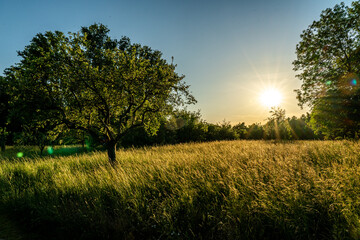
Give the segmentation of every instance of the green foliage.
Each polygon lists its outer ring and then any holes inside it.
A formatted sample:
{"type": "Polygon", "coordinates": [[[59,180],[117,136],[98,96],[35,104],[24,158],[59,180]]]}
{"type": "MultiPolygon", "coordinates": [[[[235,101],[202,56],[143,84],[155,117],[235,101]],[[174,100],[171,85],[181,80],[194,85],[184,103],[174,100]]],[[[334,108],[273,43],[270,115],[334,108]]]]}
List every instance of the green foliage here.
{"type": "Polygon", "coordinates": [[[360,186],[359,143],[347,141],[301,141],[283,144],[264,141],[228,141],[124,150],[117,152],[119,165],[111,167],[104,152],[63,158],[14,161],[2,160],[0,167],[0,216],[18,224],[32,239],[229,239],[358,239],[360,235],[360,201],[359,196],[360,186]]]}
{"type": "Polygon", "coordinates": [[[152,136],[148,135],[143,128],[134,129],[123,137],[121,143],[122,147],[139,147],[149,145],[159,145],[192,142],[199,142],[223,140],[248,139],[254,139],[258,140],[262,139],[275,140],[324,139],[321,133],[316,134],[308,124],[309,118],[304,115],[299,118],[294,116],[291,118],[286,118],[284,109],[272,109],[270,112],[271,115],[268,120],[264,125],[257,123],[247,126],[243,122],[233,126],[228,122],[224,121],[223,123],[213,124],[203,121],[199,112],[191,112],[184,110],[174,112],[173,114],[161,120],[161,125],[156,135],[152,136]]]}
{"type": "Polygon", "coordinates": [[[200,112],[192,112],[185,110],[177,110],[167,117],[162,119],[160,128],[155,136],[148,136],[143,128],[139,128],[132,131],[127,134],[122,138],[121,145],[125,147],[133,146],[137,147],[147,145],[158,145],[193,142],[199,142],[221,140],[232,140],[240,138],[237,133],[229,123],[224,121],[222,124],[210,124],[201,119],[200,112]]]}
{"type": "Polygon", "coordinates": [[[359,1],[354,1],[351,7],[346,7],[344,3],[337,5],[333,8],[328,8],[322,12],[318,21],[314,21],[301,35],[301,40],[296,48],[297,58],[294,62],[294,70],[299,71],[298,77],[302,82],[301,89],[297,90],[297,97],[301,106],[307,104],[311,106],[312,110],[312,126],[317,132],[322,133],[330,138],[339,137],[353,137],[358,134],[359,118],[358,112],[360,111],[359,100],[360,92],[359,88],[360,56],[360,44],[359,26],[360,10],[359,1]]]}
{"type": "Polygon", "coordinates": [[[310,122],[312,127],[323,134],[329,139],[340,138],[355,138],[359,134],[360,128],[360,121],[357,119],[360,119],[360,94],[357,94],[351,97],[340,93],[334,90],[329,92],[321,99],[319,99],[313,109],[310,122]]]}
{"type": "Polygon", "coordinates": [[[176,111],[169,120],[166,126],[169,129],[175,130],[176,134],[176,139],[178,143],[183,142],[181,143],[188,142],[199,142],[209,140],[207,137],[207,134],[209,130],[209,125],[205,121],[201,119],[201,115],[199,111],[197,112],[191,112],[185,110],[181,111],[176,111]]]}
{"type": "Polygon", "coordinates": [[[162,118],[160,123],[160,127],[156,134],[156,135],[151,136],[147,134],[144,128],[140,128],[134,129],[124,136],[121,140],[121,146],[126,147],[133,146],[137,147],[147,145],[159,145],[179,143],[207,141],[206,135],[208,130],[208,124],[204,121],[201,118],[200,112],[192,112],[185,110],[177,110],[172,113],[166,117],[162,118]]]}
{"type": "Polygon", "coordinates": [[[0,143],[1,151],[5,151],[6,138],[8,134],[7,127],[9,119],[9,108],[10,108],[8,103],[10,98],[9,93],[8,85],[5,79],[1,75],[0,77],[0,143]]]}
{"type": "Polygon", "coordinates": [[[308,115],[303,115],[299,118],[298,118],[294,116],[290,118],[287,118],[287,122],[286,126],[288,129],[289,134],[290,132],[291,139],[296,140],[300,140],[319,139],[323,139],[323,135],[320,132],[316,133],[315,132],[311,126],[309,113],[308,115]]]}
{"type": "Polygon", "coordinates": [[[336,89],[347,84],[343,77],[349,74],[355,74],[359,72],[359,60],[358,56],[359,46],[359,34],[358,30],[359,24],[358,18],[360,13],[358,7],[348,8],[343,3],[332,8],[329,8],[323,11],[320,16],[320,20],[313,22],[301,35],[301,40],[296,48],[297,58],[294,62],[294,70],[302,72],[297,75],[303,82],[300,90],[298,90],[298,97],[300,104],[308,103],[313,104],[318,98],[322,96],[324,90],[332,89],[336,89]]]}
{"type": "Polygon", "coordinates": [[[28,125],[30,124],[23,126],[23,131],[18,135],[16,140],[14,141],[18,145],[34,145],[38,146],[41,155],[43,154],[43,150],[44,150],[46,146],[53,145],[58,136],[59,132],[55,131],[53,131],[53,126],[51,126],[47,125],[42,127],[36,126],[36,122],[34,127],[34,125],[28,125]]]}
{"type": "Polygon", "coordinates": [[[265,138],[265,134],[264,127],[259,123],[254,123],[249,126],[248,127],[247,133],[246,135],[246,139],[252,139],[256,140],[263,139],[265,138]]]}
{"type": "Polygon", "coordinates": [[[188,87],[183,80],[184,76],[179,76],[175,71],[175,65],[167,63],[162,57],[161,52],[138,44],[132,44],[128,38],[124,37],[119,40],[111,39],[108,34],[109,30],[103,24],[95,24],[89,27],[83,27],[79,32],[66,35],[59,31],[37,34],[30,43],[19,55],[23,59],[17,65],[6,70],[6,74],[14,89],[12,100],[14,104],[23,106],[21,113],[30,107],[31,112],[36,112],[37,116],[35,122],[42,125],[46,122],[88,132],[92,137],[104,142],[108,149],[110,161],[115,161],[115,145],[129,130],[143,125],[147,133],[155,134],[160,125],[161,116],[168,112],[172,106],[195,102],[193,96],[189,94],[188,87]]]}
{"type": "Polygon", "coordinates": [[[233,129],[229,122],[226,122],[225,120],[220,124],[209,124],[207,134],[207,139],[208,141],[223,140],[233,140],[238,139],[238,137],[237,133],[233,129]]]}
{"type": "Polygon", "coordinates": [[[243,123],[239,123],[233,126],[233,129],[236,133],[240,140],[241,139],[246,139],[247,133],[248,128],[247,127],[245,124],[245,122],[241,122],[243,123]]]}
{"type": "Polygon", "coordinates": [[[286,140],[290,139],[291,135],[290,137],[289,129],[287,126],[287,122],[285,118],[285,110],[280,108],[277,108],[273,107],[270,111],[271,116],[268,119],[268,121],[264,127],[265,129],[265,139],[269,139],[286,140]]]}

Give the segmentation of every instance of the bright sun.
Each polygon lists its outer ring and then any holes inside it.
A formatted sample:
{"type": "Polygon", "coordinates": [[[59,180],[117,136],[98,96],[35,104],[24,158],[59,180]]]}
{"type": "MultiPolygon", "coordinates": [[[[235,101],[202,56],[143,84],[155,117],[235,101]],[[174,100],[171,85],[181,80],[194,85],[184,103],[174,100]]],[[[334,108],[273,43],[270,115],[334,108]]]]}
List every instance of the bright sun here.
{"type": "Polygon", "coordinates": [[[282,95],[279,90],[272,88],[271,88],[264,90],[260,95],[260,103],[267,107],[275,107],[280,105],[282,101],[282,95]]]}

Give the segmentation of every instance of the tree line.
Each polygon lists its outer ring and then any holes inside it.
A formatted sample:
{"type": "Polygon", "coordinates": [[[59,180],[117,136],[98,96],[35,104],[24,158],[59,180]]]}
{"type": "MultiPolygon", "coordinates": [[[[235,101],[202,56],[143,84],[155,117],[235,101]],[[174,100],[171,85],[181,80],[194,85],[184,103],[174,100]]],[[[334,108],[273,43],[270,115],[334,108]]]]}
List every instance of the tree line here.
{"type": "Polygon", "coordinates": [[[209,123],[202,119],[200,112],[192,112],[184,110],[175,112],[170,118],[163,120],[156,136],[152,136],[146,135],[144,130],[140,128],[134,131],[130,134],[122,139],[122,144],[124,147],[135,146],[139,146],[159,144],[170,144],[192,142],[201,142],[223,140],[237,140],[241,139],[258,140],[275,140],[279,141],[286,140],[297,140],[324,139],[324,136],[320,134],[315,134],[314,130],[308,125],[309,115],[303,115],[300,117],[286,117],[284,109],[274,108],[270,111],[270,116],[265,124],[255,123],[248,125],[243,122],[233,125],[225,121],[217,124],[209,123]]]}

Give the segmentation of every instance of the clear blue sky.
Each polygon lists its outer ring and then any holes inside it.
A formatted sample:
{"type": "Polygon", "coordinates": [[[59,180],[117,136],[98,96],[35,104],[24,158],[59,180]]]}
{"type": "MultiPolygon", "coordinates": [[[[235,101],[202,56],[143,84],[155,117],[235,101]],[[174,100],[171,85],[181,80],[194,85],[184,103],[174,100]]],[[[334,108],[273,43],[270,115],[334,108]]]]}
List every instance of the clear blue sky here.
{"type": "MultiPolygon", "coordinates": [[[[198,101],[197,105],[189,107],[189,111],[200,109],[204,120],[215,123],[225,120],[234,123],[245,121],[247,124],[265,121],[269,110],[259,103],[258,96],[261,91],[270,86],[280,89],[285,98],[280,107],[285,108],[288,116],[304,114],[297,105],[293,89],[299,88],[301,82],[295,78],[291,63],[295,58],[295,48],[300,39],[300,34],[313,21],[319,18],[321,11],[328,7],[332,7],[341,1],[325,0],[226,0],[220,1],[206,0],[184,0],[180,1],[164,0],[123,1],[119,0],[86,1],[66,0],[58,1],[52,0],[40,1],[0,0],[0,74],[6,68],[19,61],[16,51],[23,49],[38,32],[59,30],[65,32],[78,32],[81,26],[88,26],[94,23],[102,23],[110,28],[110,35],[116,39],[126,35],[134,42],[143,44],[162,51],[165,58],[170,60],[172,55],[177,66],[177,72],[186,76],[185,81],[191,85],[191,91],[198,101]]],[[[348,6],[352,1],[344,1],[348,6]]]]}

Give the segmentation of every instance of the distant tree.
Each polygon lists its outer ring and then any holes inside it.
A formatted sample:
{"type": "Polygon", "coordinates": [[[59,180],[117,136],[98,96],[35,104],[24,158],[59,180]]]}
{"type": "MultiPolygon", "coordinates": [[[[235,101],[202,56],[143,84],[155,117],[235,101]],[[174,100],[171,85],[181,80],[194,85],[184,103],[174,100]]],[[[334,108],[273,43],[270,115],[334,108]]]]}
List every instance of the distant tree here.
{"type": "Polygon", "coordinates": [[[207,133],[206,140],[210,141],[221,140],[234,140],[239,138],[238,134],[237,133],[232,127],[230,123],[224,120],[222,123],[214,124],[209,124],[208,122],[208,129],[207,133]]]}
{"type": "Polygon", "coordinates": [[[121,145],[125,147],[134,146],[154,145],[155,144],[159,145],[168,144],[182,143],[189,142],[199,142],[206,141],[207,134],[208,130],[208,125],[205,121],[201,119],[201,115],[199,111],[195,112],[188,111],[184,109],[179,110],[175,110],[170,114],[162,118],[159,130],[157,131],[156,135],[150,136],[146,132],[144,128],[140,128],[134,129],[124,136],[121,140],[121,145]]]}
{"type": "Polygon", "coordinates": [[[293,62],[294,66],[294,70],[299,71],[298,77],[302,82],[301,89],[297,90],[297,97],[301,106],[308,104],[312,110],[312,126],[319,131],[324,132],[328,135],[355,135],[359,128],[360,118],[358,113],[360,109],[358,101],[360,94],[359,86],[360,56],[360,1],[354,1],[351,7],[346,7],[344,3],[337,5],[333,8],[328,8],[322,12],[318,21],[314,21],[301,35],[301,39],[296,49],[297,59],[293,62]]]}
{"type": "Polygon", "coordinates": [[[27,124],[22,126],[22,131],[17,137],[17,139],[15,139],[16,143],[22,145],[34,145],[38,147],[40,156],[41,155],[43,155],[44,150],[46,146],[53,145],[59,134],[60,133],[53,130],[55,127],[50,125],[46,125],[40,126],[35,122],[31,123],[33,124],[27,124]]]}
{"type": "Polygon", "coordinates": [[[321,133],[317,135],[314,132],[314,131],[309,123],[310,119],[310,115],[308,113],[307,115],[303,115],[299,118],[294,116],[286,119],[286,126],[290,135],[290,139],[296,140],[317,139],[322,139],[322,137],[321,133]]]}
{"type": "Polygon", "coordinates": [[[233,126],[233,129],[236,133],[240,139],[246,139],[247,132],[248,128],[247,127],[245,124],[245,122],[241,122],[243,123],[239,123],[233,126]]]}
{"type": "Polygon", "coordinates": [[[174,129],[176,133],[176,138],[177,142],[181,143],[188,142],[200,142],[206,140],[206,135],[208,131],[208,126],[205,122],[201,117],[200,111],[194,112],[189,111],[185,110],[175,111],[169,120],[167,124],[167,128],[174,129]]]}
{"type": "Polygon", "coordinates": [[[109,30],[103,24],[95,24],[88,27],[84,27],[77,33],[71,33],[67,36],[59,31],[36,35],[31,42],[19,55],[22,59],[20,63],[6,70],[6,77],[12,81],[17,90],[14,100],[23,99],[22,104],[27,105],[32,104],[36,111],[44,113],[37,121],[42,122],[50,121],[59,123],[71,129],[76,129],[86,131],[94,138],[106,146],[110,163],[116,163],[115,149],[118,142],[127,132],[142,125],[148,133],[154,134],[159,127],[161,117],[166,113],[171,110],[172,106],[195,102],[194,98],[189,92],[188,87],[183,80],[184,76],[179,76],[175,71],[175,65],[167,63],[160,51],[153,50],[149,47],[131,43],[129,38],[124,37],[119,40],[111,39],[108,34],[109,30]],[[32,102],[26,99],[37,100],[32,102]]]}
{"type": "Polygon", "coordinates": [[[264,127],[263,127],[261,123],[254,123],[248,126],[248,128],[246,138],[249,139],[257,140],[264,139],[265,135],[264,127]]]}
{"type": "Polygon", "coordinates": [[[270,113],[270,117],[269,117],[267,122],[264,127],[265,131],[265,138],[269,139],[286,140],[290,139],[291,137],[291,132],[288,126],[285,115],[285,111],[284,109],[272,107],[269,113],[270,113]]]}

